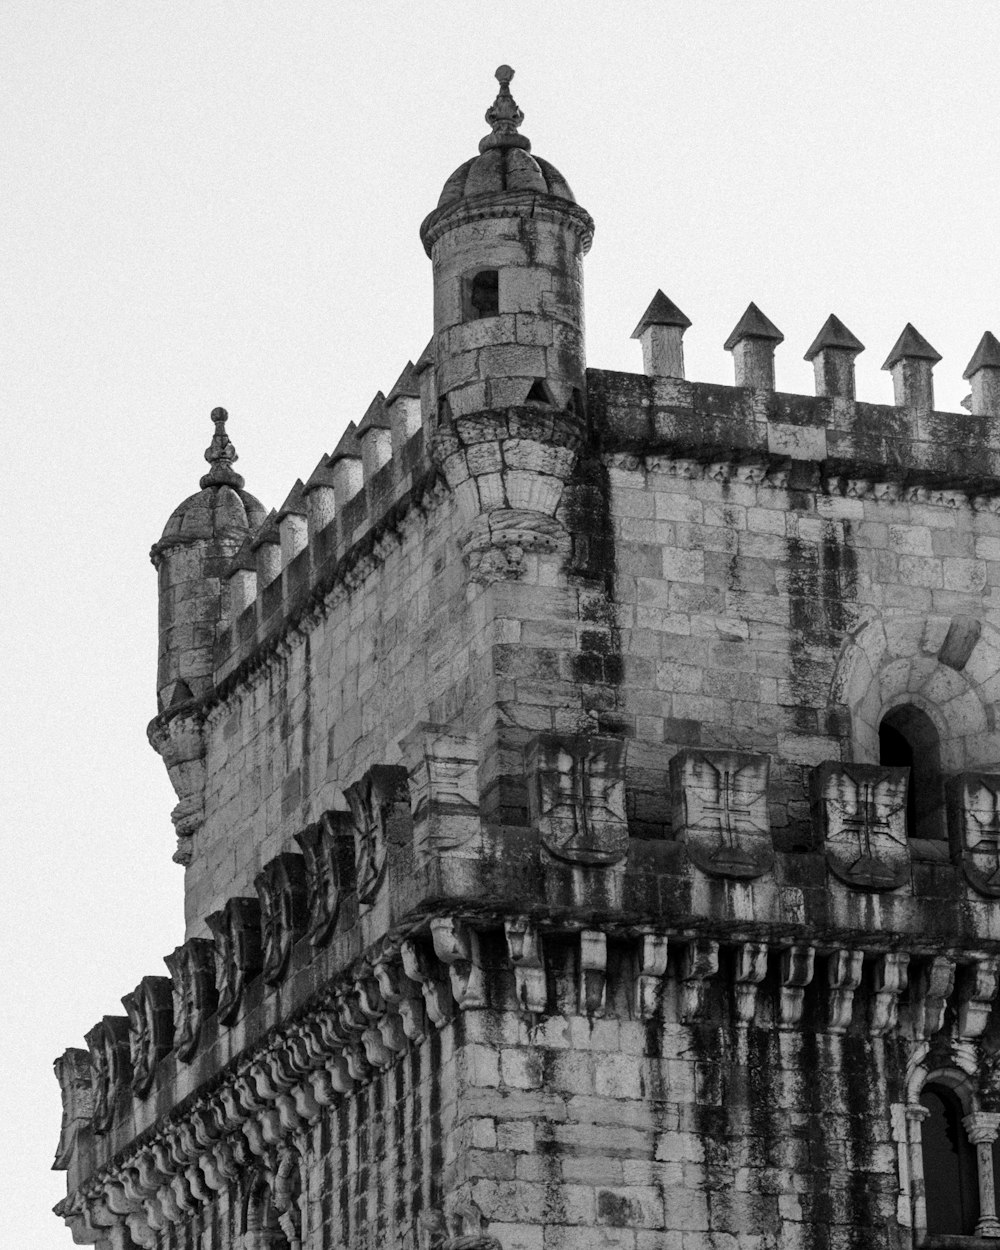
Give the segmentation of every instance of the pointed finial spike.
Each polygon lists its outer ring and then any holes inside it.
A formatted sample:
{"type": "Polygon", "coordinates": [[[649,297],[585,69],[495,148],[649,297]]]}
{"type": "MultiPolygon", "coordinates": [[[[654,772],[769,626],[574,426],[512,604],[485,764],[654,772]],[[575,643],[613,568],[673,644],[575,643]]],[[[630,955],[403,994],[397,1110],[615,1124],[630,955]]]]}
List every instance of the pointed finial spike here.
{"type": "Polygon", "coordinates": [[[1000,343],[991,331],[985,331],[962,377],[967,380],[980,370],[984,368],[996,369],[1000,367],[1000,343]]]}
{"type": "Polygon", "coordinates": [[[662,289],[657,289],[655,295],[644,313],[631,337],[636,340],[648,326],[656,325],[680,327],[682,331],[690,327],[691,323],[690,319],[663,293],[662,289]]]}
{"type": "Polygon", "coordinates": [[[943,358],[916,329],[909,321],[894,345],[882,367],[883,370],[891,370],[895,364],[904,359],[920,359],[930,361],[933,366],[943,358]]]}
{"type": "Polygon", "coordinates": [[[858,354],[865,350],[864,346],[835,314],[830,314],[804,356],[805,361],[811,361],[822,351],[830,349],[858,354]]]}
{"type": "Polygon", "coordinates": [[[244,487],[245,481],[231,466],[239,458],[235,447],[229,439],[225,428],[228,417],[228,411],[220,406],[211,411],[211,418],[216,428],[211,442],[204,455],[210,466],[210,471],[199,480],[202,489],[214,486],[228,485],[238,489],[244,487]]]}

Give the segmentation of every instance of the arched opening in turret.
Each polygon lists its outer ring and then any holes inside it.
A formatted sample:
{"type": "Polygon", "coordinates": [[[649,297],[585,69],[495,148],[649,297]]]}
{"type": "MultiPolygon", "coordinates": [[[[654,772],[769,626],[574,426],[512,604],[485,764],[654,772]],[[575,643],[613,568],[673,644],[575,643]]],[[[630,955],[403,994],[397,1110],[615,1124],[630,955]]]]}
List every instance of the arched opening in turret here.
{"type": "Polygon", "coordinates": [[[907,794],[906,829],[909,837],[934,840],[946,838],[944,823],[944,798],[941,772],[939,736],[933,722],[926,712],[910,704],[892,709],[883,719],[879,727],[879,764],[888,767],[908,767],[910,772],[907,794]]]}
{"type": "Polygon", "coordinates": [[[483,269],[472,275],[465,282],[463,320],[467,321],[499,315],[499,272],[495,269],[483,269]]]}
{"type": "Polygon", "coordinates": [[[534,403],[555,406],[555,401],[550,388],[544,379],[538,378],[532,382],[525,399],[525,403],[534,403]]]}
{"type": "Polygon", "coordinates": [[[963,1108],[955,1091],[936,1083],[925,1086],[920,1095],[920,1103],[927,1113],[921,1125],[921,1148],[927,1224],[926,1231],[930,1234],[973,1235],[979,1213],[977,1172],[975,1152],[962,1124],[963,1108]]]}

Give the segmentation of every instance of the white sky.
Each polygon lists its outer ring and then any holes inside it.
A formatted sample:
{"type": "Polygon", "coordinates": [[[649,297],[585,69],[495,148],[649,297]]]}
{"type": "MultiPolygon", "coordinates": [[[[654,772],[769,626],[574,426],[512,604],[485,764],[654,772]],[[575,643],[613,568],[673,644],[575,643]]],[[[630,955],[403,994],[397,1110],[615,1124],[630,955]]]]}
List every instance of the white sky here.
{"type": "Polygon", "coordinates": [[[171,863],[173,791],[143,732],[155,710],[156,580],[146,555],[174,506],[198,487],[213,405],[225,405],[248,488],[273,507],[424,346],[431,329],[430,267],[416,233],[450,171],[476,152],[499,63],[510,62],[533,151],[557,164],[598,224],[586,271],[589,364],[640,371],[640,348],[628,336],[658,285],[693,319],[686,341],[689,378],[730,383],[733,363],[720,346],[751,298],[787,336],[777,356],[778,388],[812,393],[811,369],[800,357],[832,310],[870,347],[858,362],[859,398],[890,403],[891,381],[879,366],[908,319],[939,349],[938,406],[954,411],[967,389],[960,376],[985,328],[1000,332],[1000,82],[998,2],[572,2],[481,4],[187,0],[7,0],[0,12],[0,76],[5,98],[2,145],[2,369],[6,495],[0,676],[5,982],[0,1124],[6,1244],[44,1250],[72,1244],[48,1208],[63,1194],[63,1176],[48,1171],[59,1130],[58,1090],[49,1065],[146,974],[164,974],[161,957],[182,940],[182,869],[171,863]]]}

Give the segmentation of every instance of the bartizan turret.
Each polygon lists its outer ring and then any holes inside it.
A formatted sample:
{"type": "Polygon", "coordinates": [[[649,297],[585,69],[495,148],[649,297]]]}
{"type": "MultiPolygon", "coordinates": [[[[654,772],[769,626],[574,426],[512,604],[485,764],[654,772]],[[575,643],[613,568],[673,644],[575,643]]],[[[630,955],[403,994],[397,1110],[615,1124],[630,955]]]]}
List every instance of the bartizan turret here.
{"type": "Polygon", "coordinates": [[[485,580],[507,573],[504,552],[553,544],[560,537],[556,512],[582,440],[585,417],[585,368],[582,261],[592,241],[593,220],[576,202],[567,182],[551,164],[532,155],[530,141],[518,131],[524,116],[509,92],[514,70],[502,65],[495,73],[501,88],[486,116],[492,130],[479,143],[479,155],[461,165],[446,182],[436,209],[422,222],[421,239],[433,263],[436,412],[433,452],[471,525],[466,550],[473,576],[485,580]]]}
{"type": "Polygon", "coordinates": [[[186,499],[171,515],[159,540],[149,553],[159,578],[159,644],[157,674],[157,716],[149,727],[150,742],[163,758],[179,801],[172,814],[179,841],[176,859],[185,864],[190,856],[191,839],[202,822],[204,770],[199,701],[212,684],[212,654],[218,625],[226,615],[224,572],[250,533],[260,525],[266,513],[260,502],[243,489],[245,480],[232,467],[238,455],[225,430],[228,413],[221,407],[211,413],[216,430],[205,456],[210,469],[200,480],[200,491],[186,499]]]}

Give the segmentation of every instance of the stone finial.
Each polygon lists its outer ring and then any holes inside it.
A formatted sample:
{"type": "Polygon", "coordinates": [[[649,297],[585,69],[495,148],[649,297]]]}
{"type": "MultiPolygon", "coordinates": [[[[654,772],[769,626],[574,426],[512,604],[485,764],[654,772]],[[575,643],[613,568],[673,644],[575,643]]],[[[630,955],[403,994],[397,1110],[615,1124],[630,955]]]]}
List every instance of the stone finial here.
{"type": "Polygon", "coordinates": [[[690,320],[659,288],[631,336],[640,341],[642,347],[644,371],[647,376],[659,376],[684,379],[683,334],[691,324],[690,320]]]}
{"type": "Polygon", "coordinates": [[[725,350],[733,352],[735,368],[735,385],[770,390],[774,390],[774,353],[776,346],[784,340],[784,336],[752,301],[723,346],[725,350]]]}
{"type": "Polygon", "coordinates": [[[1000,416],[1000,343],[990,331],[985,331],[962,377],[971,383],[971,412],[976,415],[1000,416]]]}
{"type": "Polygon", "coordinates": [[[501,65],[495,72],[495,76],[501,86],[494,103],[486,112],[485,119],[491,126],[491,133],[483,138],[479,144],[479,150],[482,154],[489,149],[516,147],[530,151],[531,144],[527,137],[519,134],[518,129],[524,119],[524,115],[512,97],[509,85],[514,75],[514,71],[509,65],[501,65]]]}
{"type": "Polygon", "coordinates": [[[853,400],[855,396],[855,378],[854,361],[856,356],[865,350],[864,346],[834,313],[830,314],[803,358],[814,363],[816,394],[853,400]]]}
{"type": "Polygon", "coordinates": [[[433,335],[415,363],[414,370],[420,389],[421,420],[423,424],[431,424],[437,407],[435,338],[433,335]]]}
{"type": "Polygon", "coordinates": [[[276,515],[280,539],[282,567],[287,566],[305,546],[308,540],[308,510],[302,481],[298,478],[276,515]]]}
{"type": "Polygon", "coordinates": [[[941,359],[940,355],[914,327],[908,322],[881,368],[892,373],[895,406],[900,407],[912,407],[927,410],[933,409],[933,367],[941,359]]]}
{"type": "Polygon", "coordinates": [[[235,447],[228,437],[225,427],[228,417],[227,410],[219,406],[212,410],[211,418],[215,426],[215,431],[210,445],[205,452],[205,458],[210,466],[209,472],[202,477],[199,484],[202,489],[214,486],[229,485],[239,490],[245,485],[245,479],[232,468],[232,464],[239,458],[235,447]]]}
{"type": "Polygon", "coordinates": [[[362,449],[358,436],[357,426],[351,421],[329,458],[329,465],[333,475],[334,489],[337,509],[341,508],[362,489],[364,482],[362,467],[362,449]]]}
{"type": "Polygon", "coordinates": [[[379,390],[372,400],[357,428],[357,436],[361,446],[364,481],[370,480],[391,457],[391,425],[383,392],[379,390]]]}

